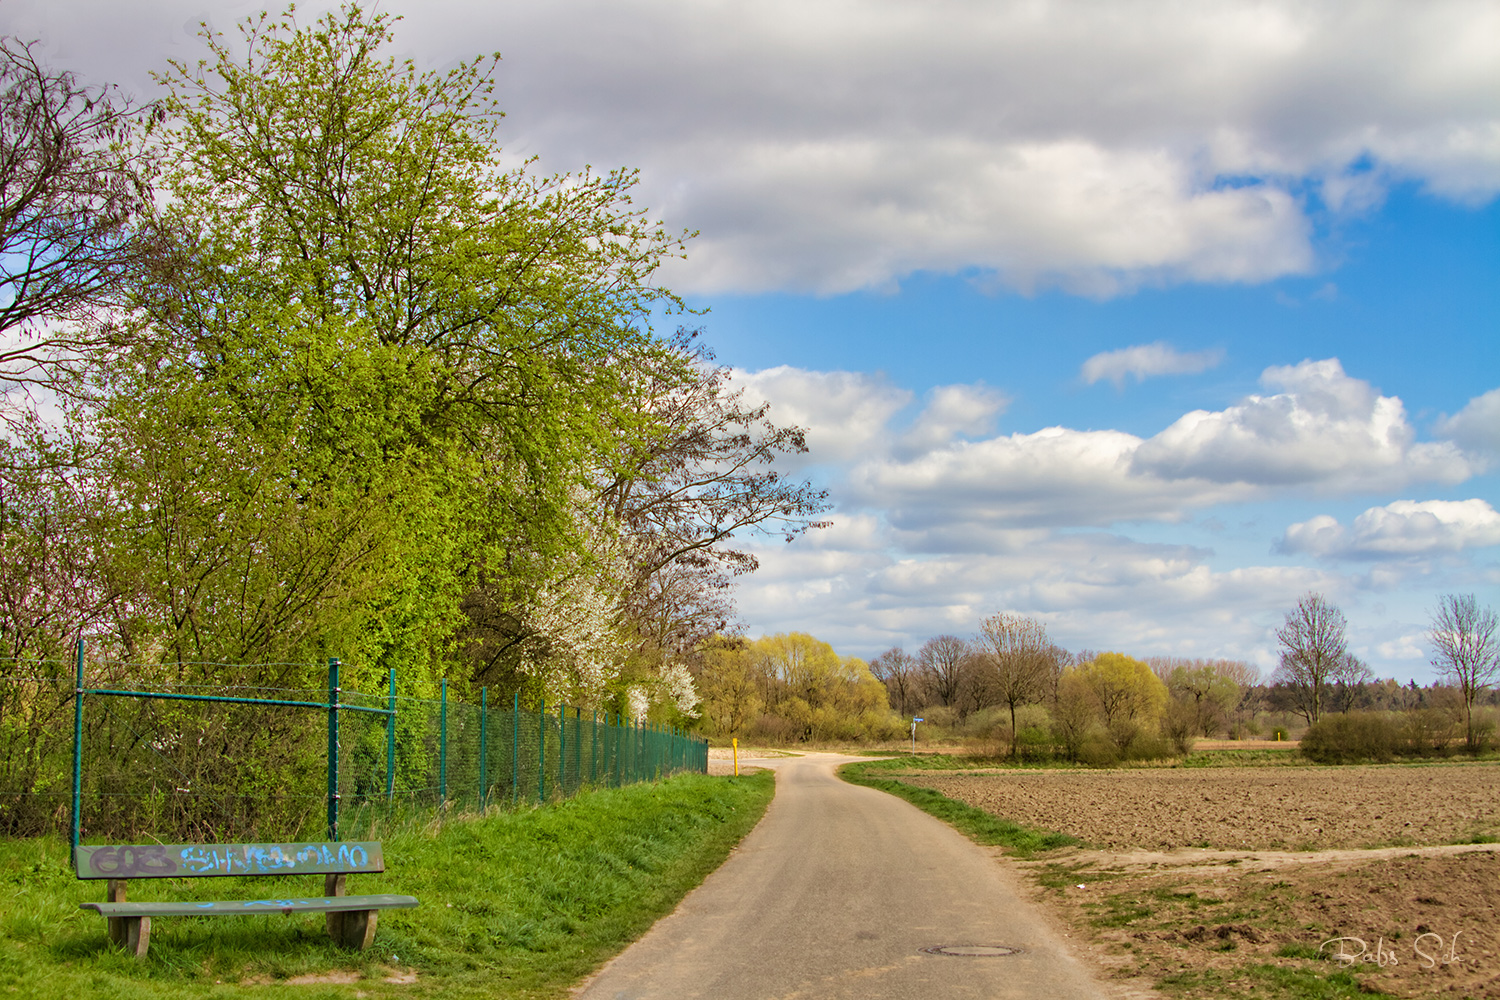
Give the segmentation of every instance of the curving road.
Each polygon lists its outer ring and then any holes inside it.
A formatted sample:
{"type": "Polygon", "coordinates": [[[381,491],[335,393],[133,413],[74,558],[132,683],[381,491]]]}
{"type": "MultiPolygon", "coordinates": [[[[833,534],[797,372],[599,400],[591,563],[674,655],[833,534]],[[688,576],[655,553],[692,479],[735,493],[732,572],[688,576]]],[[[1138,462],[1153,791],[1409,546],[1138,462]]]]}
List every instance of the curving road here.
{"type": "Polygon", "coordinates": [[[1016,998],[1075,1000],[1107,996],[1037,912],[1015,894],[1010,878],[985,850],[901,799],[836,779],[834,768],[855,758],[828,753],[761,762],[777,769],[777,794],[764,818],[723,865],[669,915],[578,990],[581,1000],[786,1000],[1016,998]],[[1018,952],[980,957],[933,954],[922,949],[946,946],[997,946],[1018,952]]]}

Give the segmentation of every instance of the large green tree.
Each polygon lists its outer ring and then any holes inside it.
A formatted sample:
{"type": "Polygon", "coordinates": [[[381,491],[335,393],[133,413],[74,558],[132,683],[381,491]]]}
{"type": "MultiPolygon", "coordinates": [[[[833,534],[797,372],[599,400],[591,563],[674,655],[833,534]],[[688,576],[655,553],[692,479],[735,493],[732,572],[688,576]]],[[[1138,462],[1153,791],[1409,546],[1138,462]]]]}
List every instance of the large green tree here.
{"type": "Polygon", "coordinates": [[[449,650],[465,594],[481,585],[516,606],[551,581],[577,573],[597,535],[577,503],[619,449],[619,434],[650,432],[628,405],[633,370],[668,351],[649,330],[652,310],[679,304],[652,276],[683,243],[630,204],[631,172],[545,176],[501,161],[492,58],[433,73],[383,55],[393,19],[349,7],[303,27],[289,14],[247,20],[236,44],[205,30],[206,59],[165,73],[159,140],[169,201],[160,222],[184,250],[137,288],[138,321],[146,336],[130,364],[109,372],[101,426],[119,446],[110,469],[128,500],[117,546],[145,594],[142,628],[178,658],[292,656],[330,647],[374,665],[433,666],[449,650]]]}

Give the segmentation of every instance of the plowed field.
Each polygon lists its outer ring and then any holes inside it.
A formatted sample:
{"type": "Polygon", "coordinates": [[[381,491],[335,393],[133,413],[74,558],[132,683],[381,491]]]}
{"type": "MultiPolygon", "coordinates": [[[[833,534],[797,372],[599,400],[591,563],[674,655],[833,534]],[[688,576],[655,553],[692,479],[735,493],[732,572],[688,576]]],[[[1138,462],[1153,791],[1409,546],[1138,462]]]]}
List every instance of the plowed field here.
{"type": "Polygon", "coordinates": [[[1439,764],[1424,766],[1307,767],[1182,769],[1161,768],[1079,772],[1046,771],[954,774],[926,772],[900,776],[902,781],[927,787],[1024,825],[1071,834],[1097,847],[1165,849],[1190,846],[1240,850],[1314,850],[1384,846],[1446,844],[1500,835],[1500,764],[1439,764]]]}

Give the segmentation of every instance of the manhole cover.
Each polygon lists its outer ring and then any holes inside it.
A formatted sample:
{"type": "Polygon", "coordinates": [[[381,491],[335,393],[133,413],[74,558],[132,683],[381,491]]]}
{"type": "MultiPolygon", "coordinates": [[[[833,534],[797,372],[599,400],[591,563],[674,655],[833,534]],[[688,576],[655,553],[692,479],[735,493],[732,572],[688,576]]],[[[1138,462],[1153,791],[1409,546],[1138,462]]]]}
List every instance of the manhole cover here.
{"type": "Polygon", "coordinates": [[[941,945],[922,948],[922,952],[930,954],[958,957],[1000,957],[1018,954],[1022,949],[1007,946],[991,945],[941,945]]]}

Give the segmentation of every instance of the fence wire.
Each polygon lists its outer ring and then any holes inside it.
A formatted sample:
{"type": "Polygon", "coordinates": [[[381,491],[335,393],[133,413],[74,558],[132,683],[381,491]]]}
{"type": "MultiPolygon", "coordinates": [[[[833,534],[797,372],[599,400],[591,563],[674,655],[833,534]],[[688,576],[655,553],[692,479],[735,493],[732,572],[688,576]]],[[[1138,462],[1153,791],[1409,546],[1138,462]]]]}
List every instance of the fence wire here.
{"type": "MultiPolygon", "coordinates": [[[[80,832],[84,840],[176,839],[224,842],[325,835],[332,792],[343,836],[381,818],[528,806],[569,797],[586,788],[619,786],[707,768],[707,741],[680,731],[569,706],[522,707],[514,696],[468,704],[446,696],[436,699],[339,692],[336,782],[329,784],[328,710],[283,703],[327,704],[328,689],[172,683],[158,674],[148,686],[133,665],[90,663],[85,677],[81,733],[80,832]],[[245,704],[186,699],[211,697],[255,698],[284,704],[245,704]],[[156,697],[104,695],[105,690],[133,690],[156,697]],[[394,708],[393,716],[364,711],[394,708]]],[[[0,835],[18,836],[67,831],[71,821],[75,681],[70,663],[0,661],[0,835]]],[[[238,677],[255,676],[253,665],[231,671],[238,677]]]]}

